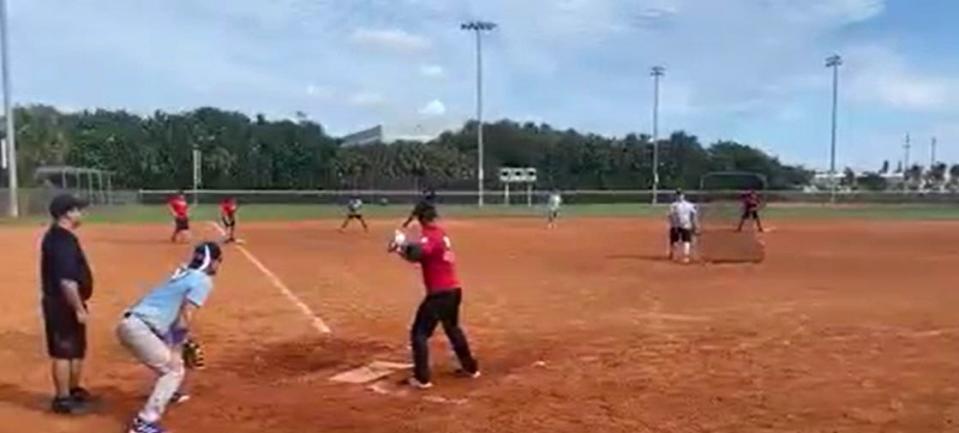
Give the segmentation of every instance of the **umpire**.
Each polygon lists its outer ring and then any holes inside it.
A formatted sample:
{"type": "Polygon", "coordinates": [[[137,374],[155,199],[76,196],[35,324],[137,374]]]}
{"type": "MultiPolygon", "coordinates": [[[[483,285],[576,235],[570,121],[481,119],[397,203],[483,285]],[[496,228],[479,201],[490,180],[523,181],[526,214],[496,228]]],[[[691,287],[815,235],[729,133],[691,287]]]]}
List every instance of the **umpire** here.
{"type": "Polygon", "coordinates": [[[93,289],[93,278],[87,259],[74,232],[80,225],[83,210],[88,203],[65,193],[54,198],[50,204],[49,211],[53,221],[42,240],[41,253],[42,307],[48,352],[52,362],[52,375],[55,388],[55,396],[51,405],[52,412],[66,415],[84,413],[93,396],[81,386],[81,374],[87,346],[86,330],[89,314],[86,303],[90,299],[93,289]]]}

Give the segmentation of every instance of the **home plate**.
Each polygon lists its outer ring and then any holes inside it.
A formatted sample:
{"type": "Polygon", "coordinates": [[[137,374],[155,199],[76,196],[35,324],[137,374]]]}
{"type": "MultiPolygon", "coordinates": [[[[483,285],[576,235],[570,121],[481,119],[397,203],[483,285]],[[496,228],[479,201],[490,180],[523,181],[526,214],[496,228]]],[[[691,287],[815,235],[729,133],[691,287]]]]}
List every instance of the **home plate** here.
{"type": "Polygon", "coordinates": [[[440,397],[442,396],[429,395],[431,396],[424,396],[423,400],[434,403],[444,404],[461,405],[468,403],[468,399],[459,399],[440,397]]]}
{"type": "Polygon", "coordinates": [[[370,364],[363,366],[337,374],[329,379],[334,382],[356,384],[363,384],[375,381],[402,370],[408,370],[412,368],[412,364],[377,361],[370,362],[370,364]]]}
{"type": "Polygon", "coordinates": [[[408,394],[408,390],[400,389],[394,385],[389,384],[388,381],[379,381],[367,386],[367,390],[368,389],[377,394],[384,395],[391,395],[404,396],[408,394]]]}

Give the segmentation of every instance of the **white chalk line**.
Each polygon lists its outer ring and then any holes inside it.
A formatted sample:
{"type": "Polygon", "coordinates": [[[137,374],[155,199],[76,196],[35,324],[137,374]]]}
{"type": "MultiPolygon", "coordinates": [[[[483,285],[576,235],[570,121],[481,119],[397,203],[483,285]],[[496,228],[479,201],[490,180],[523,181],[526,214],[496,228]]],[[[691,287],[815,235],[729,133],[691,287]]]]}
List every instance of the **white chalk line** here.
{"type": "MultiPolygon", "coordinates": [[[[332,333],[331,328],[306,304],[288,288],[282,280],[271,271],[246,248],[238,244],[234,244],[236,249],[238,249],[247,259],[251,263],[261,271],[273,285],[309,319],[313,327],[319,332],[323,334],[328,334],[332,333]]],[[[215,228],[221,235],[226,236],[225,230],[216,223],[210,222],[209,224],[215,228]]]]}

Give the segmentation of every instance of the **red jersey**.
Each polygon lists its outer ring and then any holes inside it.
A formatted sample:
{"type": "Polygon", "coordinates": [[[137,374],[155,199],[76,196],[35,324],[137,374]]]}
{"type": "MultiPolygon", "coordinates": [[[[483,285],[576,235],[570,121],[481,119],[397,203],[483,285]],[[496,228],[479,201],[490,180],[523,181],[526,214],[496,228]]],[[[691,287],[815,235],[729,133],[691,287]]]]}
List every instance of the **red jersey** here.
{"type": "Polygon", "coordinates": [[[169,200],[168,204],[173,214],[177,218],[188,218],[188,204],[184,196],[174,196],[169,200]]]}
{"type": "Polygon", "coordinates": [[[232,199],[227,199],[222,201],[220,206],[221,210],[221,214],[226,217],[230,217],[230,218],[234,217],[237,211],[237,202],[232,199]]]}
{"type": "Polygon", "coordinates": [[[742,199],[743,207],[747,210],[757,210],[760,205],[760,199],[758,195],[753,191],[743,194],[742,199]]]}
{"type": "Polygon", "coordinates": [[[428,224],[422,227],[422,237],[420,243],[422,254],[420,260],[425,288],[428,294],[439,293],[456,289],[461,287],[455,269],[455,255],[451,248],[451,243],[449,238],[441,227],[435,224],[428,224]]]}

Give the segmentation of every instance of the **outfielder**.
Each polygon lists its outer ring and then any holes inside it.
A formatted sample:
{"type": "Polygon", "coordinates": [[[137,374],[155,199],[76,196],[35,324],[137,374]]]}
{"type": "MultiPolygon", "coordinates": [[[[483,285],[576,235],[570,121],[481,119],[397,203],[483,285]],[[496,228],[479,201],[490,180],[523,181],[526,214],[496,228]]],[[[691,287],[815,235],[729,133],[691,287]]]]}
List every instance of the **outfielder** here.
{"type": "Polygon", "coordinates": [[[423,207],[417,216],[418,221],[422,229],[420,242],[408,242],[404,234],[398,230],[389,249],[408,261],[421,265],[426,294],[417,311],[410,333],[411,343],[414,365],[414,376],[408,379],[408,385],[418,389],[427,389],[432,387],[430,372],[428,340],[432,335],[437,325],[441,324],[462,367],[460,372],[464,377],[478,378],[480,374],[477,361],[472,356],[466,335],[459,324],[459,316],[462,299],[462,289],[455,270],[455,256],[451,248],[450,239],[436,221],[438,217],[435,207],[423,207]]]}
{"type": "Polygon", "coordinates": [[[152,290],[125,313],[116,330],[119,341],[139,361],[151,369],[159,376],[153,390],[144,407],[132,422],[129,433],[165,433],[159,422],[168,404],[184,400],[186,396],[178,392],[185,378],[186,368],[202,367],[202,353],[197,345],[188,338],[196,311],[204,305],[212,289],[212,278],[217,272],[222,261],[222,251],[216,243],[206,242],[197,246],[189,263],[176,271],[167,282],[152,290]]]}
{"type": "Polygon", "coordinates": [[[236,199],[233,197],[227,197],[221,202],[220,206],[221,222],[227,234],[227,238],[225,239],[224,243],[236,242],[235,231],[236,230],[238,206],[236,199]]]}
{"type": "Polygon", "coordinates": [[[683,254],[682,261],[689,264],[691,256],[691,247],[693,236],[696,231],[697,225],[698,213],[695,205],[687,201],[682,190],[677,190],[675,201],[670,205],[668,217],[669,223],[669,249],[668,256],[670,260],[674,260],[674,253],[677,244],[682,243],[683,254]]]}
{"type": "Polygon", "coordinates": [[[347,215],[340,228],[340,232],[344,231],[351,221],[355,219],[359,221],[365,232],[369,231],[367,224],[362,213],[363,201],[358,197],[352,197],[347,204],[347,215]]]}
{"type": "Polygon", "coordinates": [[[558,219],[560,210],[563,200],[559,191],[554,189],[549,195],[547,204],[548,210],[547,209],[548,228],[552,229],[556,227],[556,222],[558,219]]]}
{"type": "Polygon", "coordinates": [[[185,238],[186,241],[190,241],[189,206],[184,193],[181,189],[176,195],[171,197],[168,202],[169,207],[174,220],[174,230],[171,236],[171,242],[176,243],[185,238]]]}

